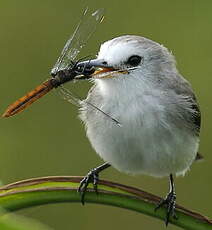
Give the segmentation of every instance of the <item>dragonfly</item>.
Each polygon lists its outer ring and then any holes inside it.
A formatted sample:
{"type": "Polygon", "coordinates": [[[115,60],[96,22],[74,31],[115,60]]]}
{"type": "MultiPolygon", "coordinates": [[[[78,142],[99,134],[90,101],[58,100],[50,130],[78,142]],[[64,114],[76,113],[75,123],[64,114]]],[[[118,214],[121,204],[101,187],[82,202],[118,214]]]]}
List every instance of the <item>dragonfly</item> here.
{"type": "MultiPolygon", "coordinates": [[[[97,25],[103,21],[104,15],[104,9],[99,9],[89,15],[88,8],[86,8],[74,32],[71,36],[67,41],[57,61],[53,67],[51,71],[51,77],[47,80],[25,95],[10,105],[3,114],[2,117],[9,117],[21,112],[28,107],[37,100],[45,95],[53,89],[63,85],[65,83],[74,80],[77,76],[82,76],[77,79],[84,79],[88,78],[95,71],[91,68],[86,68],[86,66],[78,66],[77,64],[81,59],[76,60],[81,50],[86,44],[89,39],[96,29],[97,25]]],[[[61,86],[61,93],[66,97],[68,101],[72,100],[72,103],[79,105],[80,103],[80,99],[75,98],[71,92],[61,86]]],[[[90,105],[99,110],[101,110],[92,104],[90,105]]],[[[110,115],[104,114],[108,117],[110,115]]]]}

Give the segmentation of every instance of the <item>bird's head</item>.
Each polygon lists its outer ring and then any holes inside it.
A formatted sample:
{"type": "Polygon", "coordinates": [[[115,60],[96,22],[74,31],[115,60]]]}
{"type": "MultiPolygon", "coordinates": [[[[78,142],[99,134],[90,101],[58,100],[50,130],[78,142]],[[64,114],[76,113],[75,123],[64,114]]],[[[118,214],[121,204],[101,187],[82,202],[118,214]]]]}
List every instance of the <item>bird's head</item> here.
{"type": "Polygon", "coordinates": [[[132,35],[124,35],[105,42],[101,46],[97,58],[95,59],[82,62],[84,66],[85,65],[89,67],[94,67],[96,70],[92,76],[96,83],[100,85],[105,87],[109,86],[112,90],[113,86],[118,85],[122,87],[125,86],[131,86],[135,87],[136,85],[148,83],[156,84],[158,82],[164,81],[169,75],[177,72],[175,65],[175,60],[172,54],[163,46],[153,41],[143,37],[132,35]]]}

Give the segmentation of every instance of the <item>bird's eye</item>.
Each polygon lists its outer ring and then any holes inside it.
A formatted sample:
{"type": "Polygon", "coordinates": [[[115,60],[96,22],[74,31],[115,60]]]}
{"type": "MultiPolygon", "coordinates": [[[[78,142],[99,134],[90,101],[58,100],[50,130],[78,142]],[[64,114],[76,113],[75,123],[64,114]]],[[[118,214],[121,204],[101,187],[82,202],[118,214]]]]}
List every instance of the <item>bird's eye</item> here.
{"type": "Polygon", "coordinates": [[[142,59],[142,57],[137,55],[134,55],[130,57],[129,58],[126,63],[131,66],[135,66],[139,65],[142,59]]]}

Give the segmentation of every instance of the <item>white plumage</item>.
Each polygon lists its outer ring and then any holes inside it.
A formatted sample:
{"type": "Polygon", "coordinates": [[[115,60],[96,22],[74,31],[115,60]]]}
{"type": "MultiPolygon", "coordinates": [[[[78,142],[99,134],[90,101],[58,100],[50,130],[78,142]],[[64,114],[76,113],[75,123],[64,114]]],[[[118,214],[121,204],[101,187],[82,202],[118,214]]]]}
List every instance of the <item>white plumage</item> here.
{"type": "Polygon", "coordinates": [[[195,119],[198,114],[198,106],[196,102],[195,97],[189,83],[181,77],[177,70],[174,58],[164,46],[143,37],[126,35],[116,38],[106,42],[101,46],[97,59],[102,60],[110,66],[121,68],[128,67],[127,61],[131,55],[137,55],[143,58],[135,70],[131,71],[127,74],[118,73],[112,76],[94,80],[94,86],[85,101],[93,104],[117,120],[121,123],[121,127],[112,122],[108,117],[84,103],[81,110],[81,117],[85,124],[87,135],[93,147],[103,160],[110,163],[115,168],[126,173],[139,174],[145,174],[157,177],[168,176],[171,174],[182,175],[188,170],[195,158],[198,150],[199,141],[198,128],[195,123],[195,119]]]}

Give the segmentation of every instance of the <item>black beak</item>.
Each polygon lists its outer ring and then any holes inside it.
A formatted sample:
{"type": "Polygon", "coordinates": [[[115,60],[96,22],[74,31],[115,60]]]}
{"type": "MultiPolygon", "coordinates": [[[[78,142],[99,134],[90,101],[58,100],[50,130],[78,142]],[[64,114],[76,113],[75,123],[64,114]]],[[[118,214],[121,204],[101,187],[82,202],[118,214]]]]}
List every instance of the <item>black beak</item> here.
{"type": "Polygon", "coordinates": [[[77,65],[77,67],[82,68],[80,67],[90,68],[94,67],[95,68],[99,68],[97,67],[104,68],[110,68],[111,70],[112,66],[109,66],[107,62],[105,60],[101,59],[94,59],[92,60],[88,60],[80,62],[77,65]]]}
{"type": "Polygon", "coordinates": [[[79,62],[77,63],[76,68],[77,66],[77,71],[85,77],[80,77],[80,79],[86,79],[91,78],[98,74],[105,72],[110,72],[114,70],[114,68],[113,67],[108,65],[108,64],[105,60],[101,59],[92,59],[94,60],[90,60],[79,62]]]}

